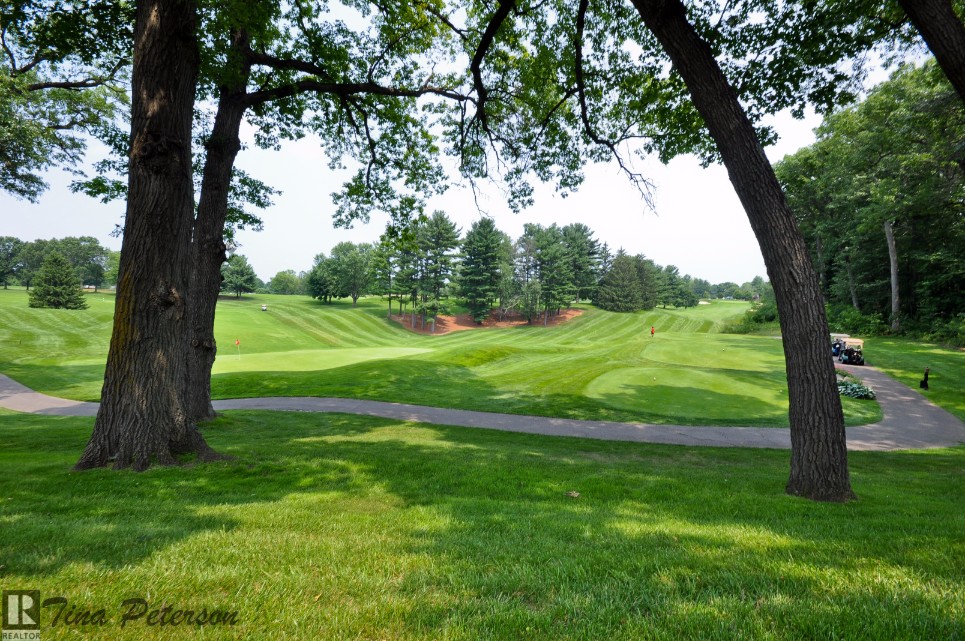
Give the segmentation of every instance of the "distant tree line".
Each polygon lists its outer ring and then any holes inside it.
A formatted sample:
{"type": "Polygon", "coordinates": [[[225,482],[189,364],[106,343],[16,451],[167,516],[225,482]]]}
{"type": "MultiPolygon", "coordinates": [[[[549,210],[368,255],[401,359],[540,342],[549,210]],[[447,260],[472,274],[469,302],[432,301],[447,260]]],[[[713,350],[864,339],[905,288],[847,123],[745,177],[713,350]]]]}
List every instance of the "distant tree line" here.
{"type": "Polygon", "coordinates": [[[96,238],[86,236],[57,239],[26,241],[13,237],[0,237],[0,279],[5,289],[11,284],[17,284],[30,289],[39,273],[46,259],[53,254],[59,254],[73,270],[79,285],[90,286],[96,289],[116,284],[119,253],[103,247],[96,238]]]}
{"type": "MultiPolygon", "coordinates": [[[[501,319],[517,313],[531,323],[548,321],[573,302],[590,301],[611,311],[629,312],[661,306],[685,307],[697,305],[701,298],[757,299],[767,287],[762,278],[740,285],[733,283],[712,284],[708,281],[681,274],[675,266],[662,267],[641,255],[631,256],[620,250],[614,256],[606,244],[601,244],[588,226],[577,223],[565,226],[526,224],[522,235],[514,240],[496,227],[492,219],[481,218],[463,235],[445,213],[437,212],[399,233],[385,234],[378,244],[341,242],[329,254],[317,254],[312,268],[303,279],[308,295],[323,301],[351,297],[354,304],[361,295],[377,294],[388,298],[388,313],[409,314],[409,323],[425,325],[428,320],[451,311],[450,299],[462,301],[477,324],[494,315],[501,319]]],[[[297,280],[292,271],[277,274],[269,288],[274,291],[276,284],[297,280]]]]}
{"type": "Polygon", "coordinates": [[[965,112],[957,95],[936,65],[930,62],[922,67],[905,66],[871,92],[863,102],[828,116],[817,131],[818,141],[779,162],[775,169],[808,244],[830,312],[830,325],[844,331],[866,333],[906,333],[949,342],[965,343],[965,190],[965,112]]]}

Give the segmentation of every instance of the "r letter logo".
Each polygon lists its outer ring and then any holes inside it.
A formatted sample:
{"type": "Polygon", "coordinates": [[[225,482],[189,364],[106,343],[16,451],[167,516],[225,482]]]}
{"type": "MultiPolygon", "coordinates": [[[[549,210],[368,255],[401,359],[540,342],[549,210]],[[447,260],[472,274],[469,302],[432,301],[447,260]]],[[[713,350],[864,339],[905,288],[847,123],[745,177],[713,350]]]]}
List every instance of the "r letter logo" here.
{"type": "MultiPolygon", "coordinates": [[[[12,591],[3,590],[2,595],[2,625],[0,625],[4,633],[9,631],[26,631],[31,630],[36,631],[40,629],[40,590],[12,591]]],[[[3,638],[19,638],[19,636],[10,637],[10,635],[4,634],[3,638]]]]}

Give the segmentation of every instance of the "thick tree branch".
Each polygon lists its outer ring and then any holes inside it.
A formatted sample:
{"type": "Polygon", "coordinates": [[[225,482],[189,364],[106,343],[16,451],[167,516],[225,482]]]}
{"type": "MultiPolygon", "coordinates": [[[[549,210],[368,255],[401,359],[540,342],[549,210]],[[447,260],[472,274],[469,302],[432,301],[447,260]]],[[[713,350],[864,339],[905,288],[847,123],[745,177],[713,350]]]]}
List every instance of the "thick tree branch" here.
{"type": "Polygon", "coordinates": [[[488,121],[485,110],[485,105],[488,95],[488,91],[483,81],[481,69],[482,63],[493,43],[498,31],[515,6],[515,0],[500,0],[500,6],[490,19],[477,47],[476,51],[471,61],[470,68],[472,74],[474,86],[478,96],[477,109],[476,115],[483,127],[484,131],[489,132],[488,121]]]}
{"type": "Polygon", "coordinates": [[[36,56],[28,63],[23,67],[18,69],[14,68],[14,74],[17,75],[26,73],[46,60],[51,59],[45,52],[38,52],[36,56]]]}
{"type": "Polygon", "coordinates": [[[89,78],[89,79],[74,81],[53,81],[29,84],[26,88],[27,91],[39,91],[49,89],[80,89],[93,88],[104,85],[103,81],[99,79],[89,78]]]}
{"type": "Polygon", "coordinates": [[[250,93],[246,98],[246,104],[251,105],[259,104],[296,95],[300,93],[309,92],[337,95],[343,97],[358,95],[374,95],[390,97],[402,97],[417,98],[427,96],[438,96],[461,102],[473,102],[473,98],[443,87],[425,86],[414,89],[388,87],[369,82],[353,83],[324,82],[317,80],[306,78],[290,84],[270,89],[262,90],[250,93]]]}
{"type": "Polygon", "coordinates": [[[6,41],[6,28],[0,30],[0,46],[7,55],[10,61],[11,70],[17,70],[17,64],[16,57],[6,41]]]}
{"type": "MultiPolygon", "coordinates": [[[[114,64],[106,75],[102,76],[92,76],[78,80],[52,81],[33,83],[26,86],[26,91],[40,91],[50,89],[63,89],[74,90],[94,88],[104,86],[115,80],[117,75],[125,65],[127,61],[121,60],[114,64]]],[[[18,70],[22,73],[25,70],[18,70]]]]}
{"type": "Polygon", "coordinates": [[[468,41],[468,36],[466,30],[458,27],[445,15],[430,6],[426,7],[426,11],[437,19],[459,37],[464,43],[468,41]]]}

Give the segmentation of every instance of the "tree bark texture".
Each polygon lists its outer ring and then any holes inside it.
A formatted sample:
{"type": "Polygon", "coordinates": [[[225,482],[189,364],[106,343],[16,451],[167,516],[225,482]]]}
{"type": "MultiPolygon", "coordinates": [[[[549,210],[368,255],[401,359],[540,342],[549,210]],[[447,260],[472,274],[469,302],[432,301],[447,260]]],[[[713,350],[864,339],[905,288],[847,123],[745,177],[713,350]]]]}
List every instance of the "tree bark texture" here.
{"type": "Polygon", "coordinates": [[[897,333],[900,329],[900,311],[898,258],[893,229],[893,225],[890,220],[886,220],[883,225],[889,256],[891,293],[891,330],[897,333]]]}
{"type": "Polygon", "coordinates": [[[107,465],[113,459],[115,468],[147,469],[151,464],[175,464],[177,454],[193,452],[206,459],[216,456],[187,418],[181,392],[186,373],[184,351],[187,274],[193,206],[191,131],[198,62],[195,4],[188,0],[144,0],[137,5],[132,91],[132,120],[128,201],[119,270],[115,314],[100,407],[91,438],[75,469],[85,469],[107,465]]]}
{"type": "Polygon", "coordinates": [[[849,479],[844,421],[829,346],[829,332],[819,283],[804,240],[753,127],[740,104],[736,94],[719,67],[708,44],[701,39],[687,19],[685,6],[678,0],[632,0],[642,19],[664,48],[686,84],[720,152],[729,175],[760,244],[779,308],[788,382],[790,430],[792,443],[790,476],[785,490],[790,494],[825,501],[844,501],[854,498],[849,479]]]}
{"type": "Polygon", "coordinates": [[[206,145],[206,155],[197,215],[195,222],[191,256],[189,321],[188,372],[186,379],[186,395],[189,418],[194,421],[207,420],[215,416],[211,401],[211,373],[217,350],[214,334],[214,324],[218,297],[221,287],[221,266],[226,259],[224,236],[232,171],[240,145],[239,131],[246,108],[245,93],[248,71],[246,67],[241,81],[233,88],[222,88],[218,108],[212,133],[206,145]]]}
{"type": "Polygon", "coordinates": [[[950,0],[899,0],[899,3],[921,35],[961,99],[965,102],[965,26],[954,10],[950,0]]]}

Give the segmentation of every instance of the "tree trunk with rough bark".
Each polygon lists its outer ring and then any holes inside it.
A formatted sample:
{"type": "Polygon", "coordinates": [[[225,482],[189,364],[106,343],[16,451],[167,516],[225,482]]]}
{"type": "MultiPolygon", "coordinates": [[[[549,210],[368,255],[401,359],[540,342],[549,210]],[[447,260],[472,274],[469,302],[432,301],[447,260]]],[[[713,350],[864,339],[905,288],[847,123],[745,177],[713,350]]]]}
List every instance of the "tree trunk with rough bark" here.
{"type": "Polygon", "coordinates": [[[962,100],[965,101],[965,26],[962,21],[956,14],[949,0],[898,0],[900,4],[934,55],[937,61],[962,100]]]}
{"type": "Polygon", "coordinates": [[[211,401],[211,373],[217,350],[214,334],[214,324],[218,297],[221,287],[221,266],[226,259],[224,233],[228,210],[228,195],[234,163],[241,146],[239,136],[240,128],[247,106],[245,93],[249,69],[246,65],[238,83],[231,88],[222,87],[213,130],[206,144],[206,155],[200,196],[192,243],[189,316],[188,375],[185,380],[189,418],[195,421],[207,420],[216,416],[211,401]]]}
{"type": "Polygon", "coordinates": [[[791,466],[787,493],[823,501],[846,501],[854,498],[849,478],[844,420],[828,345],[829,333],[820,287],[803,238],[754,129],[707,43],[702,40],[688,21],[684,5],[678,0],[633,0],[642,20],[664,47],[684,81],[721,154],[728,173],[758,239],[779,308],[787,372],[791,442],[791,466]]]}
{"type": "Polygon", "coordinates": [[[189,0],[143,0],[137,8],[132,89],[132,121],[128,196],[113,327],[101,402],[91,437],[75,469],[88,469],[114,463],[114,467],[143,470],[154,464],[176,464],[178,454],[195,453],[205,461],[217,457],[188,419],[181,392],[185,375],[186,297],[193,201],[191,150],[192,117],[199,60],[196,39],[196,6],[189,0]]]}
{"type": "Polygon", "coordinates": [[[898,274],[898,260],[892,221],[886,220],[883,225],[889,256],[891,293],[891,330],[897,333],[900,329],[900,308],[898,274]]]}

